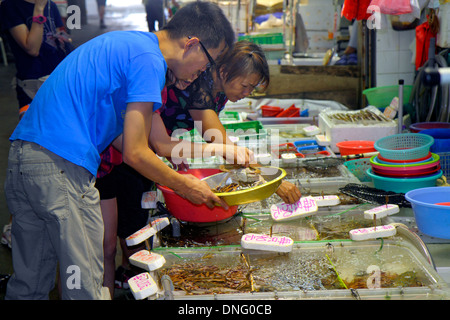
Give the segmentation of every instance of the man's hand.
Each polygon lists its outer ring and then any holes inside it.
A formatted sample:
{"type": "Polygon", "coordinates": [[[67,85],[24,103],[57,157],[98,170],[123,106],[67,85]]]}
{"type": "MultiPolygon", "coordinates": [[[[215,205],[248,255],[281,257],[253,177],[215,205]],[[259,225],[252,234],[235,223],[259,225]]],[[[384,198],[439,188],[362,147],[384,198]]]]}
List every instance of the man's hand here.
{"type": "Polygon", "coordinates": [[[215,204],[219,204],[221,206],[227,211],[229,207],[225,201],[213,193],[207,183],[190,174],[181,174],[185,179],[185,186],[178,190],[174,190],[177,194],[195,204],[201,204],[205,203],[212,210],[215,206],[215,204]]]}

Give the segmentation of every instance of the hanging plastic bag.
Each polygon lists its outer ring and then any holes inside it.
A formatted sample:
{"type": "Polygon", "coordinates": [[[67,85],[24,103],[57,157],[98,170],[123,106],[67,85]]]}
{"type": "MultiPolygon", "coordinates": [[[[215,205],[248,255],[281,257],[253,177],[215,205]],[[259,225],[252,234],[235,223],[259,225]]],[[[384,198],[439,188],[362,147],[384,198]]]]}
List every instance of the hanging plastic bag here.
{"type": "Polygon", "coordinates": [[[411,9],[411,13],[407,14],[403,14],[398,16],[400,22],[412,22],[416,19],[420,19],[422,9],[424,8],[427,2],[428,1],[422,0],[410,0],[411,9]]]}
{"type": "Polygon", "coordinates": [[[370,2],[370,6],[375,6],[379,7],[380,11],[380,13],[384,14],[395,15],[408,14],[413,12],[411,11],[413,11],[411,7],[410,0],[373,0],[370,2]]]}
{"type": "Polygon", "coordinates": [[[423,9],[428,1],[424,0],[417,0],[410,0],[410,4],[411,6],[412,12],[408,14],[396,15],[391,15],[389,16],[391,23],[393,29],[397,31],[407,30],[411,30],[416,28],[420,23],[420,17],[422,9],[423,9]]]}
{"type": "Polygon", "coordinates": [[[347,20],[352,21],[353,19],[360,20],[366,20],[370,17],[371,13],[367,13],[367,9],[371,1],[372,0],[345,0],[341,11],[341,16],[346,18],[347,20]]]}

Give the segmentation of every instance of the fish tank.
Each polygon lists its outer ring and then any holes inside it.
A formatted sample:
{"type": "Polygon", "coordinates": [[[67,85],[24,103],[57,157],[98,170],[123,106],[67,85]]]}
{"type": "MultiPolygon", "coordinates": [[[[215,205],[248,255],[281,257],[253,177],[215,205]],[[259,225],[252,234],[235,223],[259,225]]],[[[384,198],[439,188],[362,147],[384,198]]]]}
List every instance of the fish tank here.
{"type": "Polygon", "coordinates": [[[243,250],[239,245],[204,247],[179,248],[161,247],[153,250],[165,257],[166,263],[162,268],[154,272],[155,279],[159,279],[164,276],[169,276],[173,285],[172,295],[174,299],[359,299],[449,299],[449,290],[447,285],[413,245],[403,239],[385,239],[382,243],[375,241],[356,242],[352,241],[336,241],[296,242],[292,251],[288,253],[281,253],[252,250],[243,250]]]}
{"type": "MultiPolygon", "coordinates": [[[[178,247],[188,247],[234,245],[240,244],[240,239],[244,233],[256,233],[271,234],[275,236],[286,236],[291,238],[295,241],[328,241],[349,239],[349,230],[373,226],[373,221],[364,218],[363,211],[375,207],[370,204],[356,204],[354,205],[342,205],[330,207],[320,207],[315,215],[290,221],[277,222],[272,219],[269,210],[252,212],[246,211],[240,211],[234,216],[223,221],[207,223],[193,223],[177,221],[171,221],[179,224],[179,233],[174,236],[173,225],[162,230],[159,234],[161,246],[178,247]]],[[[381,224],[391,221],[384,218],[377,222],[381,224]]]]}

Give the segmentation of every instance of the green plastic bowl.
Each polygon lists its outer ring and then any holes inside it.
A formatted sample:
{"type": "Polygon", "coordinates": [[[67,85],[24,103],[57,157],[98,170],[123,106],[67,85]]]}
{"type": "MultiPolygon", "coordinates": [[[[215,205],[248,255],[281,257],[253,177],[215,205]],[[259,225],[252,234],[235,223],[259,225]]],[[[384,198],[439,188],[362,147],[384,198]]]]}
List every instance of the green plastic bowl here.
{"type": "Polygon", "coordinates": [[[367,173],[372,179],[375,188],[380,189],[386,191],[390,191],[400,193],[406,193],[412,190],[429,187],[436,187],[436,180],[442,176],[443,173],[441,169],[438,173],[429,176],[418,178],[393,178],[385,177],[374,174],[372,170],[368,168],[367,173]]]}
{"type": "Polygon", "coordinates": [[[368,158],[363,158],[359,159],[351,160],[344,162],[344,164],[350,172],[358,178],[360,182],[370,182],[372,181],[371,177],[367,175],[367,169],[371,168],[370,162],[368,158]]]}
{"type": "Polygon", "coordinates": [[[377,160],[377,155],[372,156],[370,159],[371,166],[372,165],[380,166],[384,167],[399,168],[411,167],[422,166],[432,164],[437,162],[440,160],[440,156],[438,154],[432,153],[432,160],[430,160],[426,162],[415,163],[409,164],[392,164],[382,163],[378,161],[377,160]]]}
{"type": "MultiPolygon", "coordinates": [[[[390,105],[391,102],[394,97],[398,97],[399,93],[399,85],[393,86],[386,86],[371,88],[363,90],[363,93],[366,97],[368,101],[369,105],[372,105],[378,108],[384,108],[390,105]]],[[[403,85],[403,103],[408,102],[412,91],[413,85],[403,85]]]]}

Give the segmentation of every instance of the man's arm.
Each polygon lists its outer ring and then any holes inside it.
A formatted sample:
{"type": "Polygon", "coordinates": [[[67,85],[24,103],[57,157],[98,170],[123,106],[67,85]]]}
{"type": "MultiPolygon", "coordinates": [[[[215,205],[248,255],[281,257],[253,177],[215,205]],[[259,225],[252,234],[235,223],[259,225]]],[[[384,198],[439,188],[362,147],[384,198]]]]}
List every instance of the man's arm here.
{"type": "Polygon", "coordinates": [[[227,209],[228,205],[213,193],[205,182],[192,177],[178,174],[163,163],[149,147],[148,143],[148,139],[151,129],[153,113],[153,103],[143,102],[128,103],[124,123],[123,140],[122,149],[123,161],[132,167],[141,174],[152,181],[168,186],[181,196],[196,204],[205,203],[208,207],[213,208],[216,202],[227,209]]]}

